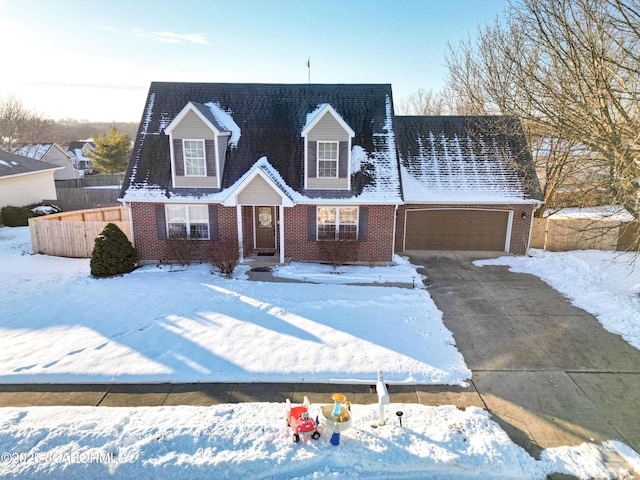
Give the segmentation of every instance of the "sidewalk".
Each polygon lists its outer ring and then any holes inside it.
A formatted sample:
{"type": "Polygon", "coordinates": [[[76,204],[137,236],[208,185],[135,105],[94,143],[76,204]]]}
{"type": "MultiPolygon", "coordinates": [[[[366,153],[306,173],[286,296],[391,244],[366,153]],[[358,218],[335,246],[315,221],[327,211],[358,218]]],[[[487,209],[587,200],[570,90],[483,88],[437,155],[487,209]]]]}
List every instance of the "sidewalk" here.
{"type": "MultiPolygon", "coordinates": [[[[135,407],[146,406],[205,406],[229,403],[254,402],[284,402],[288,398],[294,403],[301,403],[306,395],[312,403],[330,403],[332,394],[337,392],[344,393],[353,404],[371,404],[379,402],[374,385],[321,384],[315,383],[193,383],[188,384],[0,384],[0,407],[59,406],[135,407]]],[[[393,385],[388,385],[391,403],[413,403],[432,406],[453,405],[463,409],[468,406],[486,408],[473,384],[466,388],[455,386],[393,385]]]]}

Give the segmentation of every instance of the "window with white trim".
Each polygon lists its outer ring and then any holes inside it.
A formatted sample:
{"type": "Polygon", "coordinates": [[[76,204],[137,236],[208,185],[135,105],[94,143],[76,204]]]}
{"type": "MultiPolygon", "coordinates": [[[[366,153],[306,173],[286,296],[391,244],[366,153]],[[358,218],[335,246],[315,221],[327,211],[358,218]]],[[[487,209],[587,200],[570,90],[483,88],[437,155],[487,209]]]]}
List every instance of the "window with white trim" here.
{"type": "Polygon", "coordinates": [[[317,144],[317,178],[336,178],[338,175],[338,142],[325,142],[319,141],[317,144]]]}
{"type": "Polygon", "coordinates": [[[358,236],[358,207],[317,207],[317,240],[332,240],[336,239],[345,240],[357,240],[358,236]]]}
{"type": "Polygon", "coordinates": [[[166,205],[166,216],[168,237],[174,239],[176,238],[208,240],[210,235],[209,228],[208,207],[205,205],[166,205]]]}
{"type": "Polygon", "coordinates": [[[183,140],[183,149],[185,169],[185,176],[206,176],[205,144],[204,140],[183,140]]]}

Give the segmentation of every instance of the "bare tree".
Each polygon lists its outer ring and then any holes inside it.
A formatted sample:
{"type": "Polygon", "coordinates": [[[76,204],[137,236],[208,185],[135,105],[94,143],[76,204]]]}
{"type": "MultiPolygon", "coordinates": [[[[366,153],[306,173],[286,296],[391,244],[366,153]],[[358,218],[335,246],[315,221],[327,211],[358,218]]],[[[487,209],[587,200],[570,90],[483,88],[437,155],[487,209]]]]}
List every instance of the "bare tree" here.
{"type": "Polygon", "coordinates": [[[577,204],[593,200],[593,195],[582,194],[598,192],[600,197],[622,205],[639,219],[638,203],[640,170],[639,62],[640,41],[638,0],[523,0],[510,6],[506,20],[480,30],[477,40],[464,42],[456,49],[451,47],[447,59],[449,70],[449,89],[456,100],[457,108],[463,113],[516,115],[521,118],[538,162],[545,174],[545,199],[549,206],[566,203],[566,195],[559,201],[559,191],[578,193],[577,204]]]}
{"type": "Polygon", "coordinates": [[[445,111],[445,98],[440,92],[434,92],[432,88],[428,90],[420,88],[403,99],[399,104],[397,110],[397,114],[402,115],[442,115],[445,111]]]}
{"type": "Polygon", "coordinates": [[[37,143],[46,141],[46,136],[52,123],[51,121],[45,118],[40,114],[25,108],[21,100],[13,95],[9,95],[6,99],[0,101],[0,147],[8,151],[13,151],[19,146],[30,143],[37,143]]]}

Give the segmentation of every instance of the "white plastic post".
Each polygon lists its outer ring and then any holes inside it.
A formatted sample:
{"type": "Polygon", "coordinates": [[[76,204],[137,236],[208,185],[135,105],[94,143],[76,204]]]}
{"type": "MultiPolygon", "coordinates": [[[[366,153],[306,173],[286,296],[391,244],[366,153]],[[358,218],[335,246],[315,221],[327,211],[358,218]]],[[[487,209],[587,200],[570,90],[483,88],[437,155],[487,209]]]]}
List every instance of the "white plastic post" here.
{"type": "Polygon", "coordinates": [[[384,414],[384,405],[389,405],[389,395],[385,384],[383,380],[382,370],[378,370],[378,380],[376,386],[376,390],[378,394],[379,400],[379,406],[380,410],[379,417],[379,425],[381,426],[385,425],[384,414]]]}

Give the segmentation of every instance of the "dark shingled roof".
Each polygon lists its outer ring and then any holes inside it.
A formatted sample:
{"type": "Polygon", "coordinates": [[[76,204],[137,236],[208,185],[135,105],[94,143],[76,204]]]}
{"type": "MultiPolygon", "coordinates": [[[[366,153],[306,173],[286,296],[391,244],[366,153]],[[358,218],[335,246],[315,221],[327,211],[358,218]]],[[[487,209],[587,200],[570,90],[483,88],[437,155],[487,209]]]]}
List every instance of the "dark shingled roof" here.
{"type": "Polygon", "coordinates": [[[7,152],[3,150],[0,150],[0,177],[7,177],[22,174],[35,172],[62,168],[60,166],[7,152]]]}
{"type": "Polygon", "coordinates": [[[475,201],[499,199],[526,200],[542,200],[543,198],[528,145],[519,120],[513,117],[499,116],[396,116],[394,120],[394,128],[402,172],[405,201],[418,200],[426,201],[471,199],[475,201]]]}
{"type": "MultiPolygon", "coordinates": [[[[320,104],[329,103],[354,131],[353,145],[360,145],[373,158],[378,154],[393,155],[395,164],[395,154],[373,137],[388,134],[384,128],[387,117],[387,101],[392,102],[391,85],[345,84],[335,85],[301,84],[249,84],[152,82],[123,187],[122,195],[129,189],[162,189],[168,196],[179,195],[200,196],[211,193],[212,189],[174,189],[171,184],[169,141],[163,130],[189,102],[202,106],[210,102],[218,104],[222,110],[230,112],[235,122],[242,129],[237,147],[228,147],[221,186],[226,189],[242,176],[258,159],[265,156],[290,187],[303,194],[304,143],[301,133],[306,123],[307,115],[315,110],[320,104]]],[[[359,195],[365,187],[375,181],[375,175],[370,174],[371,166],[363,166],[362,171],[352,173],[352,195],[359,195]]],[[[327,191],[324,196],[330,197],[332,193],[327,191]]],[[[399,184],[395,195],[399,197],[399,184]]]]}

